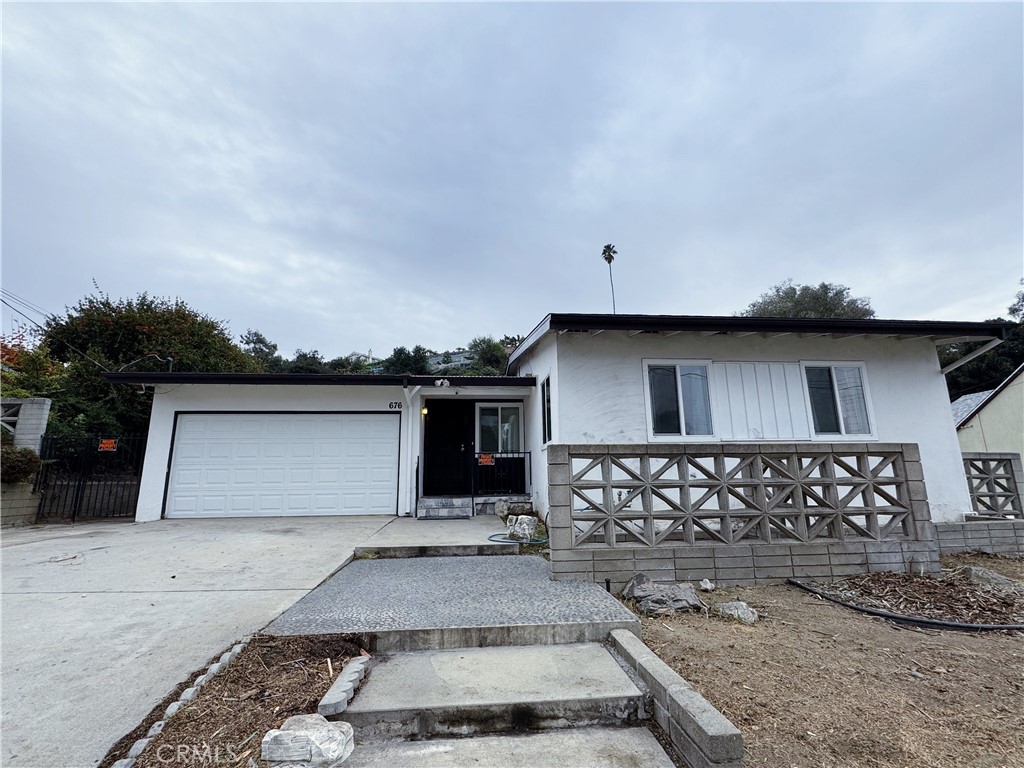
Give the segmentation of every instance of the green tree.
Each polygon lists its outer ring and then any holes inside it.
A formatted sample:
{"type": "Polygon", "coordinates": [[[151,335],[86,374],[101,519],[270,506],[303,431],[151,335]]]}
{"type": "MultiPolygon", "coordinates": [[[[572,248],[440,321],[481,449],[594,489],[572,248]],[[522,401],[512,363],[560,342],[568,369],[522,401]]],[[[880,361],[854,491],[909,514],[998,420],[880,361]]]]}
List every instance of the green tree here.
{"type": "Polygon", "coordinates": [[[816,286],[794,284],[791,278],[773,286],[739,314],[748,317],[827,318],[856,319],[867,319],[875,317],[875,312],[870,306],[870,299],[863,297],[852,297],[849,287],[823,282],[816,286]]]}
{"type": "Polygon", "coordinates": [[[271,373],[281,372],[283,368],[283,359],[278,353],[278,345],[268,340],[266,336],[257,330],[247,329],[246,333],[241,336],[240,340],[243,350],[258,362],[260,372],[271,373]]]}
{"type": "Polygon", "coordinates": [[[426,375],[430,373],[428,363],[429,351],[418,344],[411,351],[403,346],[394,349],[391,356],[385,359],[382,364],[383,373],[392,374],[426,375]]]}
{"type": "Polygon", "coordinates": [[[225,323],[191,308],[183,300],[154,297],[144,292],[131,299],[113,299],[99,291],[85,297],[59,317],[50,317],[39,336],[39,352],[60,365],[61,370],[49,383],[58,389],[47,394],[43,385],[33,395],[52,397],[50,424],[52,431],[70,433],[116,432],[146,432],[153,392],[107,382],[100,377],[103,371],[165,371],[172,357],[174,370],[181,372],[253,372],[259,369],[257,361],[234,343],[225,323]]]}
{"type": "Polygon", "coordinates": [[[473,363],[470,367],[459,372],[463,375],[477,375],[486,376],[503,375],[507,369],[508,351],[500,342],[489,336],[483,336],[472,339],[467,346],[467,350],[473,359],[473,363]]]}
{"type": "Polygon", "coordinates": [[[308,350],[296,349],[294,359],[284,361],[282,367],[282,371],[286,373],[299,374],[323,374],[331,372],[322,356],[318,350],[308,350]]]}

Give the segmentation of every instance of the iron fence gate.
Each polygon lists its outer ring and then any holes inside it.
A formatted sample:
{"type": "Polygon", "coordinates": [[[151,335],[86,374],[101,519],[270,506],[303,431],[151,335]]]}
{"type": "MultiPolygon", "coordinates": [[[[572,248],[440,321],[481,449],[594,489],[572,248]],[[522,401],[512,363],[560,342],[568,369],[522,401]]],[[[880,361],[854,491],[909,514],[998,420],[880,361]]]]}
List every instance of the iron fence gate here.
{"type": "Polygon", "coordinates": [[[146,435],[95,435],[91,436],[44,436],[40,449],[41,467],[34,490],[41,495],[38,517],[40,521],[133,517],[137,500],[146,442],[146,435]]]}

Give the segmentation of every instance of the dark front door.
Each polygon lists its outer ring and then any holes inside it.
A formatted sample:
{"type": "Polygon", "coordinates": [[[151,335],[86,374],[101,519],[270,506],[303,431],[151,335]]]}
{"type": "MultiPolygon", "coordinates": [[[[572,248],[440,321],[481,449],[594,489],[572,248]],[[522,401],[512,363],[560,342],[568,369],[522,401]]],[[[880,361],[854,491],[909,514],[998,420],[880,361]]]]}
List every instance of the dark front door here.
{"type": "Polygon", "coordinates": [[[471,494],[471,463],[474,457],[475,421],[475,403],[471,401],[451,400],[426,400],[427,413],[425,417],[423,485],[423,496],[458,496],[471,494]]]}

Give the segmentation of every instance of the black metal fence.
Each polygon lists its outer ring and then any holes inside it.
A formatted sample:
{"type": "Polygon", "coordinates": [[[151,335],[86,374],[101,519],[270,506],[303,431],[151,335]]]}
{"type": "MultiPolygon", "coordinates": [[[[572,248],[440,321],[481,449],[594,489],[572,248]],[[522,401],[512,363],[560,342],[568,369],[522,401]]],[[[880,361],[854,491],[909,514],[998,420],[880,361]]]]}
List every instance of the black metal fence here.
{"type": "Polygon", "coordinates": [[[43,436],[40,452],[42,464],[34,490],[41,495],[38,519],[43,521],[134,517],[146,444],[146,435],[94,435],[85,437],[43,436]]]}
{"type": "Polygon", "coordinates": [[[530,467],[530,452],[506,452],[504,453],[477,453],[473,455],[474,461],[471,471],[473,486],[472,491],[474,495],[524,494],[528,486],[528,478],[530,467]]]}

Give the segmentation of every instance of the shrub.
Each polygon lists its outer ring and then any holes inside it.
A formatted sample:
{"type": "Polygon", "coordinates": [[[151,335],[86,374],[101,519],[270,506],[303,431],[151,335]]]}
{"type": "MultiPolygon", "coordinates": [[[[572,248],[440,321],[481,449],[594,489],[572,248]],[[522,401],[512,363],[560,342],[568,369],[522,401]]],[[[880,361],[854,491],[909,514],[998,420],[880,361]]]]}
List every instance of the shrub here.
{"type": "Polygon", "coordinates": [[[0,447],[0,479],[4,483],[20,483],[32,480],[39,469],[41,462],[39,456],[29,448],[17,448],[5,444],[0,447]]]}

